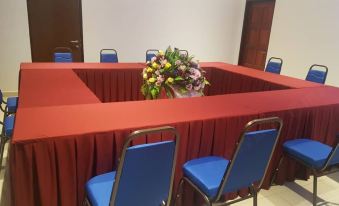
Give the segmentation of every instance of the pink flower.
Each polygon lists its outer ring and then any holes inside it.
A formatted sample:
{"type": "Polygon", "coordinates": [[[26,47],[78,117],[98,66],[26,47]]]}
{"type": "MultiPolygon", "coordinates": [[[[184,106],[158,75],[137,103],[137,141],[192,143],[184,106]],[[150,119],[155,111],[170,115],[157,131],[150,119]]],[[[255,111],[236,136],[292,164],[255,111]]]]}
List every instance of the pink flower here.
{"type": "Polygon", "coordinates": [[[156,61],[156,57],[155,56],[151,58],[151,62],[154,63],[152,62],[156,61]]]}
{"type": "Polygon", "coordinates": [[[191,75],[188,76],[194,80],[196,80],[200,78],[201,76],[201,72],[198,70],[193,68],[189,68],[191,69],[189,70],[191,74],[191,75]]]}
{"type": "Polygon", "coordinates": [[[160,62],[161,66],[163,67],[167,64],[167,60],[165,59],[161,59],[160,62]]]}
{"type": "Polygon", "coordinates": [[[201,84],[200,84],[194,87],[195,92],[196,91],[199,91],[201,88],[201,84]]]}
{"type": "Polygon", "coordinates": [[[160,74],[157,78],[157,80],[156,85],[159,86],[164,82],[164,77],[161,75],[160,74]]]}
{"type": "Polygon", "coordinates": [[[192,84],[188,84],[187,86],[186,84],[186,89],[190,91],[192,90],[193,86],[192,84]]]}
{"type": "Polygon", "coordinates": [[[176,66],[180,65],[181,63],[180,59],[179,61],[178,59],[175,63],[176,66]]]}

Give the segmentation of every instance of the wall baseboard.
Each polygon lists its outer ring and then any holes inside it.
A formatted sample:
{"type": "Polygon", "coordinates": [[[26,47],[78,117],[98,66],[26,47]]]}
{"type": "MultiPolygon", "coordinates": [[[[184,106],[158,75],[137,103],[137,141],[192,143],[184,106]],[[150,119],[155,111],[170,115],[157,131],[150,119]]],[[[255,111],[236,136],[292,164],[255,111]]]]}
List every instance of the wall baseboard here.
{"type": "Polygon", "coordinates": [[[4,91],[2,92],[4,97],[18,96],[18,91],[4,91]]]}

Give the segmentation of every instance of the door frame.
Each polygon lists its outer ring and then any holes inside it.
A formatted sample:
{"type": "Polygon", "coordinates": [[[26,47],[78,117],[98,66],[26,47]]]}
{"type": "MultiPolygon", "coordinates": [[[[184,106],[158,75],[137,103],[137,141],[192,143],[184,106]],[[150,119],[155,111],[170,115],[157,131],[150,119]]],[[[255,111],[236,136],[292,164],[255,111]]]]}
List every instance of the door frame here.
{"type": "MultiPolygon", "coordinates": [[[[82,0],[78,0],[79,2],[79,7],[80,23],[79,21],[81,32],[80,31],[81,43],[81,53],[80,51],[81,57],[81,62],[84,62],[84,51],[83,34],[83,26],[82,9],[82,0]]],[[[31,18],[29,10],[29,1],[33,1],[31,0],[26,0],[26,6],[28,19],[29,33],[30,45],[31,55],[31,59],[33,63],[33,52],[32,44],[33,38],[31,32],[31,18]]]]}
{"type": "MultiPolygon", "coordinates": [[[[246,3],[244,15],[243,22],[241,38],[239,53],[238,58],[238,65],[239,65],[241,57],[242,57],[241,55],[243,51],[245,34],[245,29],[244,29],[247,18],[248,14],[249,15],[248,11],[249,7],[249,3],[254,2],[272,2],[276,3],[276,0],[246,0],[246,3]]],[[[271,35],[272,28],[274,15],[275,9],[275,4],[274,6],[272,22],[270,30],[270,37],[271,35]]],[[[270,41],[268,42],[268,46],[269,48],[270,41]]],[[[266,58],[267,60],[267,55],[266,58]]]]}

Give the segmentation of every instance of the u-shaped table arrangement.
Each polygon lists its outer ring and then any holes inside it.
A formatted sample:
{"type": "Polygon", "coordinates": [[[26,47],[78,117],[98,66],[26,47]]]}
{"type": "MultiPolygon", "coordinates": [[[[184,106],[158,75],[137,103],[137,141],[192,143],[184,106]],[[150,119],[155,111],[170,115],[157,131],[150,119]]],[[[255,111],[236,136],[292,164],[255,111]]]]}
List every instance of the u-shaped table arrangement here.
{"type": "MultiPolygon", "coordinates": [[[[267,188],[274,169],[277,165],[282,151],[281,145],[285,140],[303,137],[308,137],[332,145],[335,140],[335,134],[339,132],[339,88],[322,85],[297,79],[224,63],[202,63],[211,86],[204,91],[207,96],[183,99],[144,100],[140,90],[142,82],[141,72],[144,67],[143,63],[25,63],[21,65],[19,89],[19,106],[17,112],[13,138],[11,142],[3,189],[2,204],[19,206],[50,205],[81,205],[85,195],[85,184],[91,177],[111,171],[116,168],[124,140],[130,132],[139,129],[167,125],[174,126],[179,131],[181,138],[176,169],[175,189],[182,174],[182,165],[187,161],[201,156],[215,155],[232,158],[236,142],[245,124],[252,119],[273,116],[277,116],[283,119],[284,123],[280,141],[271,163],[264,186],[267,188]]],[[[277,177],[277,184],[305,175],[293,162],[287,160],[277,177]]],[[[172,139],[164,135],[162,136],[148,136],[133,144],[172,139]]],[[[197,205],[199,201],[189,191],[184,199],[184,206],[197,205]]],[[[236,197],[237,193],[229,196],[236,197]]]]}

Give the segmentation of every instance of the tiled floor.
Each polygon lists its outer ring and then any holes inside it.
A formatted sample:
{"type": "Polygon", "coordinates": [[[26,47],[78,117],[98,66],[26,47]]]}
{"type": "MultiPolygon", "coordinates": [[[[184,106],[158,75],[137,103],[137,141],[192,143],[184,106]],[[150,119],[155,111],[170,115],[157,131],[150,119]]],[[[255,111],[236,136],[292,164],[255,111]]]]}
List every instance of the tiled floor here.
{"type": "MultiPolygon", "coordinates": [[[[286,183],[284,186],[273,186],[268,190],[264,190],[260,191],[258,199],[258,206],[307,206],[311,205],[312,197],[313,178],[310,178],[308,181],[298,180],[295,182],[286,183]]],[[[324,176],[318,179],[318,206],[339,206],[339,173],[335,173],[327,176],[324,176]]],[[[244,201],[234,204],[234,206],[252,206],[252,198],[244,201]]],[[[0,194],[2,194],[2,189],[7,189],[2,187],[3,185],[4,170],[4,166],[3,166],[0,173],[0,194]]],[[[7,143],[4,155],[3,165],[7,164],[7,151],[8,145],[7,143]]],[[[1,114],[0,119],[3,119],[1,114]]]]}

